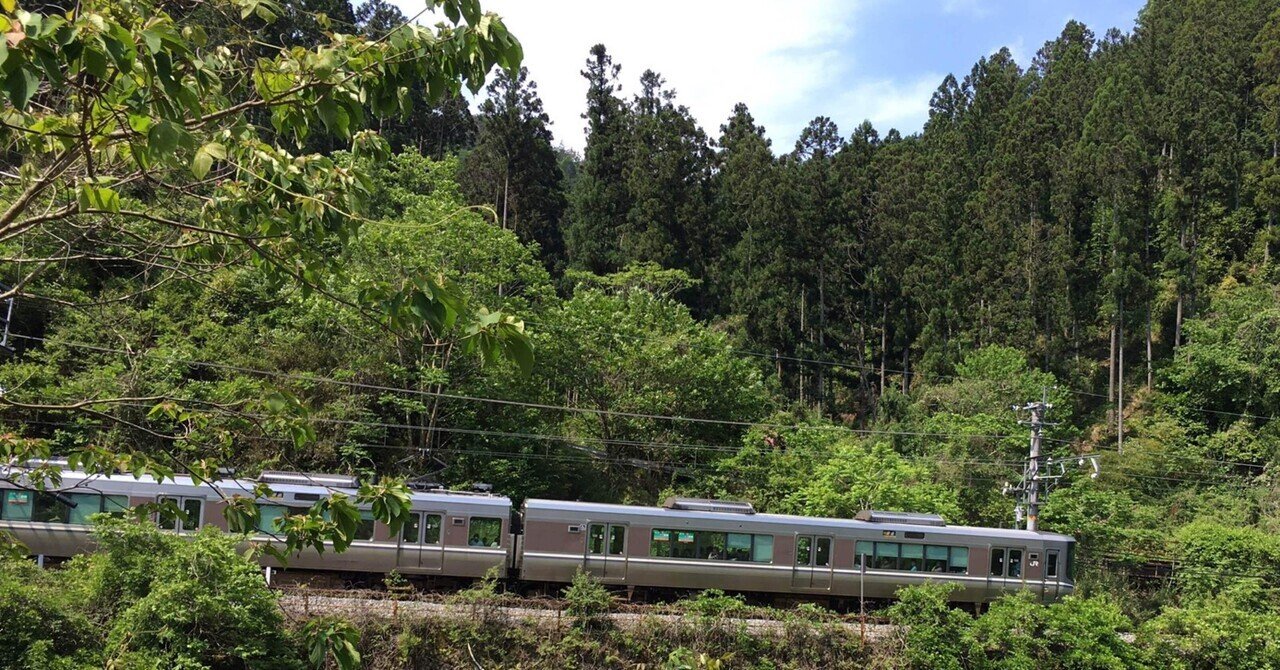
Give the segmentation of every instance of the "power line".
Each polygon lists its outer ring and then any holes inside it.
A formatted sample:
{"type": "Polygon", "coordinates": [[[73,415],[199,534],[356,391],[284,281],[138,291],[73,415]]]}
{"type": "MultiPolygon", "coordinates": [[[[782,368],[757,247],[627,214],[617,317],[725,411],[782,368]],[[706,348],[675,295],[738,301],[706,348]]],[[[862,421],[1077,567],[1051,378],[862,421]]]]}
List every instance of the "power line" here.
{"type": "MultiPolygon", "coordinates": [[[[562,411],[607,416],[711,425],[721,425],[751,428],[756,427],[780,430],[833,430],[868,436],[933,437],[965,439],[1020,439],[1020,436],[1005,434],[974,434],[864,429],[833,425],[786,424],[655,414],[568,406],[475,396],[348,381],[315,375],[305,375],[258,369],[224,363],[192,360],[158,354],[151,350],[133,352],[77,342],[61,341],[64,346],[121,355],[150,355],[196,367],[225,370],[304,382],[323,383],[365,390],[404,394],[545,410],[562,411]]],[[[21,335],[13,335],[23,339],[46,342],[46,338],[21,335]]],[[[1054,441],[1070,445],[1070,441],[1058,439],[1054,441]]]]}
{"type": "MultiPolygon", "coordinates": [[[[585,448],[592,443],[614,446],[630,446],[652,449],[683,449],[693,451],[710,451],[732,455],[742,452],[743,447],[656,442],[575,436],[568,436],[445,427],[431,427],[409,424],[319,418],[314,420],[321,423],[402,429],[411,431],[451,433],[490,437],[528,439],[581,445],[585,448]]],[[[1165,471],[1165,475],[1147,474],[1133,467],[1121,464],[1116,466],[1109,466],[1109,470],[1125,473],[1132,478],[1149,480],[1211,485],[1233,485],[1243,487],[1236,477],[1222,473],[1175,471],[1165,471]],[[1189,477],[1167,476],[1180,473],[1189,477]]],[[[471,449],[467,450],[449,446],[419,447],[415,446],[342,442],[343,446],[416,452],[466,453],[496,457],[525,458],[557,458],[565,461],[568,457],[471,449]]],[[[632,457],[620,457],[588,451],[586,456],[574,457],[581,462],[621,463],[656,469],[689,469],[699,464],[676,464],[632,457]]],[[[1006,468],[1012,470],[1024,464],[1019,460],[945,459],[937,462],[938,466],[981,466],[1006,468]]],[[[79,428],[85,427],[77,424],[30,420],[19,420],[28,423],[79,428]]],[[[974,475],[971,471],[965,477],[970,480],[997,482],[1006,481],[1000,478],[974,475]]],[[[246,439],[288,442],[288,439],[267,436],[241,436],[246,439]]],[[[702,469],[718,470],[721,465],[711,462],[702,469]]],[[[247,414],[252,418],[270,418],[265,415],[247,414]]]]}

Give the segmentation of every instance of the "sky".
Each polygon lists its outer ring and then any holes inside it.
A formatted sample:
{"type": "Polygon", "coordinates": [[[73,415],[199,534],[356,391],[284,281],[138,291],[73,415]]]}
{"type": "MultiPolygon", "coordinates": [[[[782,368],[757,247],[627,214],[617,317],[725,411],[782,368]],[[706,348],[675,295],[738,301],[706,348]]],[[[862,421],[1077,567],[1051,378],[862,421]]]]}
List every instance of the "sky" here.
{"type": "MultiPolygon", "coordinates": [[[[558,143],[580,151],[585,143],[583,112],[587,85],[580,74],[591,45],[602,42],[622,69],[620,78],[626,98],[635,94],[642,71],[657,70],[710,136],[715,138],[737,102],[745,102],[772,141],[776,154],[790,151],[802,128],[817,115],[831,116],[846,137],[861,120],[870,119],[882,136],[892,127],[906,135],[922,129],[931,95],[948,72],[962,77],[979,58],[1007,45],[1024,68],[1043,43],[1057,36],[1068,19],[1081,20],[1100,37],[1111,26],[1130,31],[1144,0],[482,0],[483,9],[499,14],[524,46],[526,67],[536,82],[558,143]]],[[[395,0],[410,17],[420,11],[421,0],[395,0]]]]}

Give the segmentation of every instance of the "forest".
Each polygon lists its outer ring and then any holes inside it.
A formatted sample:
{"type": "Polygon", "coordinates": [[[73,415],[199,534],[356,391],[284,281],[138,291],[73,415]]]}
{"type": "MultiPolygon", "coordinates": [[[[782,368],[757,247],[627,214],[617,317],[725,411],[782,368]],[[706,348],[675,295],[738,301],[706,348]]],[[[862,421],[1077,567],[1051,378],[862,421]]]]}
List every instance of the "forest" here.
{"type": "MultiPolygon", "coordinates": [[[[1099,474],[1067,466],[1047,484],[1040,527],[1079,539],[1078,597],[1052,608],[1014,599],[978,618],[948,610],[936,591],[906,594],[892,616],[921,632],[883,667],[1280,667],[1280,1],[1149,0],[1129,32],[1070,21],[1025,64],[1007,48],[938,83],[923,130],[844,128],[816,115],[792,147],[775,146],[743,103],[714,130],[699,126],[671,81],[613,60],[606,44],[583,54],[582,154],[562,148],[509,26],[471,0],[431,0],[433,14],[406,16],[384,0],[89,1],[80,11],[56,2],[4,3],[15,29],[0,52],[0,299],[14,299],[0,356],[0,463],[69,455],[73,464],[213,476],[219,468],[355,473],[374,481],[485,482],[516,499],[532,497],[652,504],[671,493],[751,501],[761,511],[850,518],[864,508],[939,513],[951,523],[1015,527],[1014,497],[1028,457],[1027,414],[1015,408],[1042,398],[1050,403],[1046,458],[1098,457],[1099,474]],[[1073,657],[1063,650],[1110,649],[1114,654],[1073,657]],[[1011,639],[1000,626],[1021,621],[1028,631],[1011,639]]],[[[0,663],[18,667],[278,667],[243,658],[240,666],[208,650],[239,635],[141,652],[120,638],[139,618],[171,616],[127,546],[110,546],[62,586],[16,561],[0,576],[0,663]],[[54,616],[81,651],[12,623],[54,616]]],[[[228,588],[253,589],[220,539],[204,539],[228,588]]],[[[291,549],[342,534],[341,523],[300,524],[291,549]]],[[[279,658],[294,632],[270,633],[253,659],[279,658]]],[[[174,559],[198,560],[158,538],[141,539],[174,559]]]]}

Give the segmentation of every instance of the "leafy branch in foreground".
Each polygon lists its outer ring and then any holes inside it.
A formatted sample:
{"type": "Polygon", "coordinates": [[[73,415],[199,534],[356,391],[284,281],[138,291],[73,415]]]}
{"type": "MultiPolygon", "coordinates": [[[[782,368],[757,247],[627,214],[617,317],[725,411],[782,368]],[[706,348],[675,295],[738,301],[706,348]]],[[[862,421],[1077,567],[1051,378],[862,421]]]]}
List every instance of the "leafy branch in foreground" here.
{"type": "MultiPolygon", "coordinates": [[[[433,103],[466,87],[478,92],[492,68],[518,69],[523,50],[497,15],[482,12],[477,0],[428,0],[425,10],[440,10],[446,19],[431,29],[407,20],[376,39],[334,32],[315,47],[271,47],[256,39],[255,31],[282,12],[271,0],[212,0],[203,7],[223,23],[215,40],[196,22],[179,21],[155,0],[89,0],[63,15],[30,12],[6,1],[3,8],[10,30],[0,45],[4,105],[0,112],[0,142],[7,156],[0,172],[0,299],[18,296],[32,304],[78,308],[92,306],[64,275],[68,262],[98,269],[109,276],[139,279],[142,289],[110,300],[130,300],[170,281],[199,282],[226,268],[252,267],[274,287],[295,289],[354,310],[393,338],[420,338],[424,331],[460,328],[466,349],[488,360],[509,357],[527,372],[533,357],[520,319],[469,304],[441,273],[389,281],[353,280],[345,273],[342,251],[360,234],[370,183],[365,167],[387,157],[387,143],[366,126],[366,110],[385,116],[408,114],[415,88],[433,103]],[[350,142],[352,160],[296,152],[293,148],[320,131],[350,142]]],[[[81,397],[56,403],[10,388],[0,400],[5,408],[65,416],[80,415],[135,432],[158,445],[159,458],[136,449],[77,443],[61,451],[71,467],[97,472],[124,471],[167,479],[180,470],[217,489],[218,459],[206,456],[229,450],[233,435],[256,432],[270,438],[283,432],[296,445],[314,439],[303,403],[265,384],[250,390],[249,406],[223,405],[174,397],[81,397]],[[115,408],[149,407],[146,421],[128,421],[115,408]]],[[[281,525],[286,553],[330,543],[339,551],[349,544],[360,517],[355,504],[370,504],[377,519],[398,527],[408,505],[404,483],[389,481],[361,488],[354,500],[339,493],[281,525]]],[[[54,490],[60,485],[59,466],[11,467],[50,459],[50,443],[8,436],[0,442],[1,478],[21,486],[54,490]]],[[[226,507],[229,526],[244,531],[256,526],[257,511],[252,499],[231,497],[226,507]]]]}

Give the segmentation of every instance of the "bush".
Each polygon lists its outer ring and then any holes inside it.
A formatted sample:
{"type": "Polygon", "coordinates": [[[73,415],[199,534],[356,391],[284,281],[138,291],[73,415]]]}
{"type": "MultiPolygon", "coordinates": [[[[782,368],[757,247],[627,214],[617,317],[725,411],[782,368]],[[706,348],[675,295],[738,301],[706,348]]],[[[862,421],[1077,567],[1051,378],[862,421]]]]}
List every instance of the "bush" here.
{"type": "Polygon", "coordinates": [[[890,620],[905,629],[903,655],[909,667],[924,670],[960,670],[965,667],[964,660],[972,655],[970,633],[971,617],[963,612],[952,608],[949,603],[949,596],[961,587],[955,584],[926,584],[900,589],[897,593],[898,601],[888,609],[890,620]]]}
{"type": "Polygon", "coordinates": [[[743,597],[739,595],[727,595],[724,591],[717,589],[710,589],[701,592],[695,596],[679,602],[679,606],[683,611],[693,614],[710,617],[734,617],[744,615],[749,609],[743,597]]]}
{"type": "Polygon", "coordinates": [[[0,668],[22,668],[41,669],[59,667],[93,667],[100,664],[93,653],[101,646],[92,624],[82,613],[75,610],[75,597],[66,575],[43,571],[25,559],[0,559],[0,668]]]}
{"type": "Polygon", "coordinates": [[[1280,614],[1245,611],[1220,601],[1189,609],[1168,609],[1140,629],[1137,641],[1145,653],[1148,666],[1171,670],[1220,668],[1234,670],[1271,670],[1280,667],[1280,642],[1275,635],[1280,629],[1280,614]]]}
{"type": "Polygon", "coordinates": [[[564,590],[567,612],[574,617],[576,625],[584,629],[602,627],[608,622],[607,616],[612,606],[612,597],[608,590],[588,573],[580,571],[574,575],[571,585],[564,590]]]}
{"type": "Polygon", "coordinates": [[[117,546],[95,559],[100,562],[98,575],[113,572],[114,562],[120,562],[124,579],[99,582],[106,588],[124,587],[126,593],[147,580],[151,588],[125,607],[112,625],[105,652],[110,661],[126,668],[181,668],[287,670],[300,666],[283,631],[283,617],[274,595],[266,586],[258,566],[237,553],[237,540],[209,527],[192,539],[156,540],[149,535],[161,533],[149,525],[137,524],[123,535],[143,537],[138,550],[160,545],[169,553],[149,556],[153,578],[146,580],[126,573],[138,566],[140,557],[130,550],[117,546]]]}

